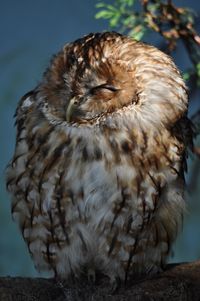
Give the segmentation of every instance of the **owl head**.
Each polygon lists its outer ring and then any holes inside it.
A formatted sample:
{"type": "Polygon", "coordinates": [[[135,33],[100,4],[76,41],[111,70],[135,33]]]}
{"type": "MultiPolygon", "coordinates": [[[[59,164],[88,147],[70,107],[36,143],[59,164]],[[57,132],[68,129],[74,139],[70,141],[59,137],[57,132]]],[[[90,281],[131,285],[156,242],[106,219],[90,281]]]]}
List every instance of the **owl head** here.
{"type": "Polygon", "coordinates": [[[115,119],[115,116],[120,115],[126,121],[131,115],[131,120],[136,123],[138,122],[146,127],[159,125],[170,126],[183,116],[187,109],[187,105],[188,101],[186,88],[178,70],[170,57],[156,48],[114,32],[106,32],[102,33],[90,34],[84,37],[64,46],[63,50],[56,55],[52,60],[50,66],[44,75],[43,81],[38,88],[39,95],[44,105],[43,112],[48,119],[57,120],[60,122],[64,122],[69,126],[81,126],[99,124],[115,119]]]}

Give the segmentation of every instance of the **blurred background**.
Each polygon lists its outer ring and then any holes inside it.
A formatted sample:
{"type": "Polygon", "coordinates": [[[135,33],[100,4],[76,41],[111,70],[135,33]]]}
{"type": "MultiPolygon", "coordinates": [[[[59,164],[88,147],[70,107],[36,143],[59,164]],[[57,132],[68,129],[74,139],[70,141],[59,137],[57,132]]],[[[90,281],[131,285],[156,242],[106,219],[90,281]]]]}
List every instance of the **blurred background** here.
{"type": "MultiPolygon", "coordinates": [[[[25,244],[17,227],[12,220],[10,212],[10,199],[6,191],[4,175],[5,167],[13,153],[15,142],[15,132],[13,116],[19,99],[38,84],[51,56],[55,53],[65,44],[91,32],[108,30],[108,20],[101,18],[95,19],[95,15],[99,10],[94,6],[99,2],[94,0],[58,0],[34,0],[0,0],[0,139],[1,143],[0,150],[0,275],[21,276],[37,276],[25,244]]],[[[186,213],[182,232],[174,245],[172,255],[169,259],[170,262],[179,262],[197,260],[200,256],[200,161],[192,154],[189,159],[189,172],[187,176],[188,188],[187,199],[188,209],[186,213]]],[[[191,67],[191,62],[183,45],[179,45],[172,55],[181,72],[191,67]]],[[[195,0],[173,1],[178,6],[189,7],[195,11],[195,28],[200,32],[200,2],[195,0]]],[[[192,99],[189,109],[190,117],[200,107],[199,88],[195,87],[190,95],[192,99]]],[[[162,42],[160,36],[151,32],[145,35],[143,40],[162,48],[162,42]]],[[[103,1],[112,5],[115,1],[103,1]]]]}

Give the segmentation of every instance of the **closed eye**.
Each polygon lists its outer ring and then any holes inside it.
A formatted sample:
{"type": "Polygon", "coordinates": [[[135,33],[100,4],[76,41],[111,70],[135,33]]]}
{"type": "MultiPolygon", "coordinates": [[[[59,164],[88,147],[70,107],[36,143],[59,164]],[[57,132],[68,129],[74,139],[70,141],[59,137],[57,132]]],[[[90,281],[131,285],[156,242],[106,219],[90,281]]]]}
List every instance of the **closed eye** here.
{"type": "Polygon", "coordinates": [[[121,90],[115,87],[116,86],[111,85],[104,83],[106,84],[102,84],[98,86],[96,86],[91,88],[90,91],[92,94],[98,91],[98,90],[102,90],[105,89],[110,91],[113,92],[115,92],[121,90]]]}

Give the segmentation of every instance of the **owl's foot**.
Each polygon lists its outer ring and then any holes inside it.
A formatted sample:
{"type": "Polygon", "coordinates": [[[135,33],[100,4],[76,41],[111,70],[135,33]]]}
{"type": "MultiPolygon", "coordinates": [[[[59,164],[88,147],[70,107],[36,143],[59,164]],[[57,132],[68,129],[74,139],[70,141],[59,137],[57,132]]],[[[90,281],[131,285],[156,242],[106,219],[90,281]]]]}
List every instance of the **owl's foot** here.
{"type": "Polygon", "coordinates": [[[56,284],[57,288],[58,286],[60,290],[61,288],[64,298],[64,300],[68,301],[72,301],[76,299],[78,297],[77,294],[76,289],[72,288],[65,287],[65,285],[60,281],[59,280],[56,284]]]}
{"type": "Polygon", "coordinates": [[[89,268],[87,272],[88,281],[94,283],[96,282],[96,273],[94,269],[90,268],[89,268]]]}
{"type": "Polygon", "coordinates": [[[109,291],[112,295],[114,293],[120,288],[121,284],[121,279],[118,277],[112,277],[110,279],[110,283],[111,287],[110,287],[109,291]]]}
{"type": "Polygon", "coordinates": [[[56,283],[56,287],[60,289],[65,297],[68,298],[65,300],[71,300],[68,295],[68,291],[65,286],[63,282],[59,280],[56,280],[55,278],[56,283]]]}
{"type": "Polygon", "coordinates": [[[151,275],[155,275],[160,273],[163,272],[163,268],[159,266],[155,265],[152,266],[151,266],[147,269],[146,270],[146,274],[151,275]]]}

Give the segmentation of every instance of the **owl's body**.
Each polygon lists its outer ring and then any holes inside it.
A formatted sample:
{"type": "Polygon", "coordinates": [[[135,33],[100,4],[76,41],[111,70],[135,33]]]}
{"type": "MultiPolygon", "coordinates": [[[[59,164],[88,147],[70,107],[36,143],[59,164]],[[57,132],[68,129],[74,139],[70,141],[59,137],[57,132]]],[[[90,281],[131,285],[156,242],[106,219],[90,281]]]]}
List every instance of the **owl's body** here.
{"type": "Polygon", "coordinates": [[[7,169],[7,182],[9,191],[13,194],[12,211],[14,218],[19,224],[24,238],[37,268],[51,270],[61,278],[69,278],[74,275],[79,276],[84,271],[88,272],[97,270],[112,278],[129,279],[134,273],[147,273],[158,270],[164,263],[181,224],[184,207],[184,186],[183,167],[185,152],[184,134],[182,123],[187,110],[187,95],[185,86],[175,66],[169,57],[155,48],[114,33],[90,35],[67,45],[53,60],[40,85],[33,91],[24,96],[19,105],[16,116],[17,130],[17,140],[15,154],[7,169]]]}

